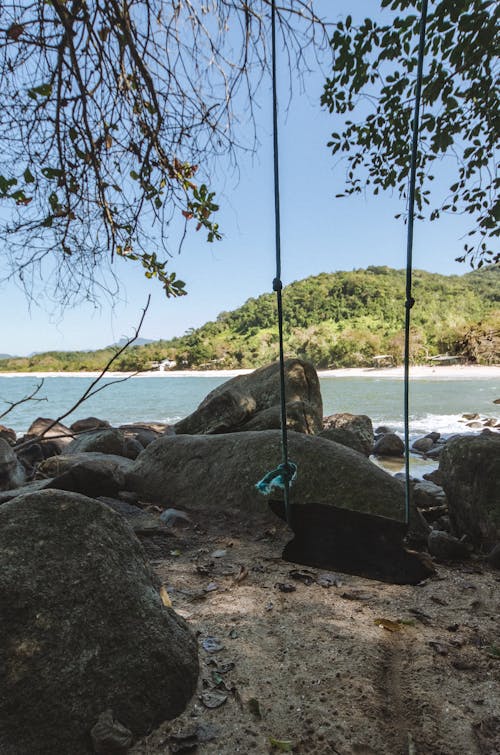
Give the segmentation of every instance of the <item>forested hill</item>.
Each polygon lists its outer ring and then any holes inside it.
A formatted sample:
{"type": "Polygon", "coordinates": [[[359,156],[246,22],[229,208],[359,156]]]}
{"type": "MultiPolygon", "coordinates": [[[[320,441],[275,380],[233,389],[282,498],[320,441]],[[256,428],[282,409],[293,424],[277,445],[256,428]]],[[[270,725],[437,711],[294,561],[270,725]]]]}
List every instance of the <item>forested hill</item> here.
{"type": "MultiPolygon", "coordinates": [[[[402,361],[405,288],[405,271],[373,266],[350,272],[325,273],[292,283],[283,290],[286,353],[308,359],[318,367],[371,366],[376,355],[390,355],[396,364],[402,361]]],[[[469,361],[490,364],[500,362],[500,269],[497,265],[460,276],[445,276],[417,270],[413,275],[413,292],[415,303],[412,312],[412,361],[419,364],[434,355],[444,353],[460,355],[469,361]]],[[[176,338],[132,347],[113,366],[114,370],[149,370],[153,363],[168,359],[176,363],[176,368],[220,368],[256,367],[277,359],[277,329],[275,295],[268,293],[249,300],[233,312],[222,312],[216,320],[176,338]]],[[[101,368],[113,353],[110,348],[93,352],[51,352],[30,357],[0,360],[0,370],[32,371],[37,370],[92,370],[101,368]]]]}

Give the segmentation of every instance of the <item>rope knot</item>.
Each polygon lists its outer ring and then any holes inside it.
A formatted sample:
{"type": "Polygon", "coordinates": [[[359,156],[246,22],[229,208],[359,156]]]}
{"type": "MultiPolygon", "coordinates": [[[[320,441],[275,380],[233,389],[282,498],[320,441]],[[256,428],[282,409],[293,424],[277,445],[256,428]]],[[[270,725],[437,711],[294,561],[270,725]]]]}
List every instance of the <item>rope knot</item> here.
{"type": "Polygon", "coordinates": [[[273,279],[273,291],[278,292],[276,291],[281,291],[283,287],[281,279],[277,277],[273,279]]]}
{"type": "Polygon", "coordinates": [[[258,491],[264,495],[268,495],[271,494],[274,488],[285,489],[286,485],[291,486],[297,477],[297,465],[293,462],[289,461],[286,463],[282,463],[275,469],[266,474],[255,486],[258,491]]]}

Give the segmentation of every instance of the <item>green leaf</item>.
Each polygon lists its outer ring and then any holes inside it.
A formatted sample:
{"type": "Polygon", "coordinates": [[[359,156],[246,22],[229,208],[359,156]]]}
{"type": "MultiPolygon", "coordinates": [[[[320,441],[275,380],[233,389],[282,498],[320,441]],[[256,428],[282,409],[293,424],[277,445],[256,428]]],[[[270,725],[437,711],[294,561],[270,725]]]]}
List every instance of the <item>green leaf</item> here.
{"type": "Polygon", "coordinates": [[[35,179],[31,172],[29,168],[26,168],[23,175],[25,183],[31,183],[35,182],[35,179]]]}
{"type": "Polygon", "coordinates": [[[47,98],[51,96],[52,92],[52,86],[50,82],[34,87],[30,88],[28,91],[28,96],[32,99],[37,99],[38,96],[47,98]]]}

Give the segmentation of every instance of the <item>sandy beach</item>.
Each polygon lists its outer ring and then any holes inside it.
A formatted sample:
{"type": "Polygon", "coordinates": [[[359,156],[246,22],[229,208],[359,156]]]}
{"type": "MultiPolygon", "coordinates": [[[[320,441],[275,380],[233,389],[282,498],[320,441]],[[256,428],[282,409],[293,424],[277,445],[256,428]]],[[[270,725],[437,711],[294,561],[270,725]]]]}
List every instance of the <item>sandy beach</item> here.
{"type": "MultiPolygon", "coordinates": [[[[428,365],[410,367],[410,379],[417,379],[441,378],[449,380],[464,379],[491,379],[500,378],[500,365],[489,366],[475,365],[434,366],[428,365]]],[[[207,370],[203,371],[191,370],[152,371],[138,373],[108,372],[106,377],[121,378],[132,377],[143,378],[184,378],[188,377],[229,378],[239,375],[252,373],[253,369],[238,369],[236,370],[207,370]]],[[[319,377],[345,378],[368,377],[381,378],[402,379],[404,374],[403,366],[387,368],[350,368],[318,370],[319,377]]],[[[62,377],[79,377],[94,378],[99,376],[100,372],[0,372],[0,377],[35,377],[39,378],[62,377]]]]}

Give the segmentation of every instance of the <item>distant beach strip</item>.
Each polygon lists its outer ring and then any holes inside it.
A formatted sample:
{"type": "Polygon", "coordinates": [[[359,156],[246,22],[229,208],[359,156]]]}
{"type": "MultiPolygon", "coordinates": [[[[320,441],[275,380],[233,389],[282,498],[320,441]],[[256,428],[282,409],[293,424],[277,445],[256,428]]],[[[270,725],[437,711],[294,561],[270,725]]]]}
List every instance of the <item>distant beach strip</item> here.
{"type": "MultiPolygon", "coordinates": [[[[491,379],[500,378],[500,364],[491,366],[475,365],[457,365],[423,366],[419,365],[410,367],[410,379],[443,378],[449,380],[462,379],[491,379]]],[[[251,373],[253,369],[215,370],[179,370],[151,371],[135,373],[108,371],[105,376],[111,378],[117,378],[131,376],[135,378],[184,378],[191,377],[228,378],[251,373]]],[[[382,368],[347,368],[318,370],[318,377],[333,377],[349,378],[364,377],[385,378],[396,379],[403,378],[403,366],[382,368]]],[[[99,376],[99,372],[37,372],[0,372],[0,377],[35,377],[39,378],[62,377],[85,377],[94,378],[99,376]]]]}

